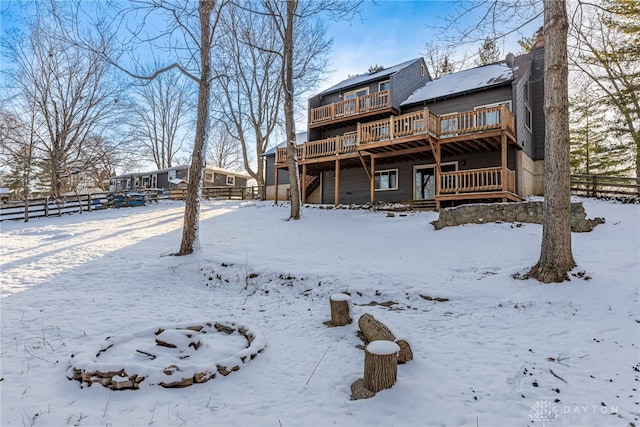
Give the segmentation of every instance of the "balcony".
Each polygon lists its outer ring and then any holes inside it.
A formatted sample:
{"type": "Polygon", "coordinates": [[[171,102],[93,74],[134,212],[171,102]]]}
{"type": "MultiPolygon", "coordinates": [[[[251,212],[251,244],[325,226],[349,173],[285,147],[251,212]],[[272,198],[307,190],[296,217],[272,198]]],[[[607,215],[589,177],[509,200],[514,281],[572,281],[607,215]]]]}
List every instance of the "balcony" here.
{"type": "Polygon", "coordinates": [[[390,89],[370,94],[314,108],[310,110],[309,127],[317,127],[353,118],[357,116],[366,116],[375,113],[390,112],[391,108],[391,96],[390,89]]]}
{"type": "MultiPolygon", "coordinates": [[[[404,147],[404,143],[428,142],[429,137],[443,146],[458,144],[470,145],[470,141],[475,140],[479,150],[497,149],[500,141],[494,136],[505,132],[515,136],[515,123],[513,115],[506,106],[498,106],[447,115],[437,116],[426,109],[415,112],[364,123],[358,123],[356,132],[316,141],[311,141],[297,146],[297,157],[300,162],[324,158],[331,160],[338,156],[364,151],[371,153],[378,150],[396,149],[400,152],[404,147]],[[481,139],[493,134],[495,140],[481,139]]],[[[281,148],[276,151],[276,164],[282,165],[286,160],[286,148],[281,148]]]]}

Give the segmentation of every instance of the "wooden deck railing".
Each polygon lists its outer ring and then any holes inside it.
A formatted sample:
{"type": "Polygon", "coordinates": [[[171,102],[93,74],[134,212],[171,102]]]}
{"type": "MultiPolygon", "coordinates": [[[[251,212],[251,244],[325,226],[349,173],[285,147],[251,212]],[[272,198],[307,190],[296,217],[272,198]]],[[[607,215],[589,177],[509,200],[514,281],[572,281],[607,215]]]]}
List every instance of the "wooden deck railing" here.
{"type": "Polygon", "coordinates": [[[437,120],[437,116],[425,109],[421,111],[406,114],[385,119],[362,124],[358,124],[358,144],[365,144],[407,136],[419,134],[423,134],[428,131],[435,134],[434,132],[437,120]]]}
{"type": "Polygon", "coordinates": [[[447,172],[440,173],[440,194],[467,193],[497,191],[506,191],[515,193],[515,172],[511,170],[507,170],[507,176],[503,179],[501,167],[488,168],[447,172]]]}
{"type": "MultiPolygon", "coordinates": [[[[341,154],[356,152],[357,148],[357,138],[356,134],[347,134],[316,141],[312,141],[302,144],[297,147],[297,154],[298,160],[302,160],[341,154]]],[[[287,151],[285,146],[276,150],[276,163],[286,162],[287,158],[287,151]]]]}
{"type": "Polygon", "coordinates": [[[513,114],[504,104],[500,106],[484,108],[471,111],[441,116],[437,117],[438,123],[436,127],[437,132],[434,132],[438,137],[445,138],[459,135],[479,132],[496,129],[505,129],[515,133],[515,122],[513,114]]]}
{"type": "MultiPolygon", "coordinates": [[[[514,116],[506,106],[497,106],[443,116],[437,116],[426,109],[419,111],[370,122],[357,124],[357,133],[329,138],[317,141],[311,141],[297,146],[297,155],[299,160],[356,152],[358,146],[384,141],[388,141],[398,138],[428,133],[436,137],[444,138],[499,129],[506,129],[515,134],[514,125],[514,116]]],[[[286,162],[286,148],[279,148],[276,153],[276,163],[286,162]]]]}
{"type": "Polygon", "coordinates": [[[326,105],[311,109],[310,120],[310,124],[315,124],[378,110],[391,107],[391,101],[390,90],[386,90],[342,101],[326,105]]]}

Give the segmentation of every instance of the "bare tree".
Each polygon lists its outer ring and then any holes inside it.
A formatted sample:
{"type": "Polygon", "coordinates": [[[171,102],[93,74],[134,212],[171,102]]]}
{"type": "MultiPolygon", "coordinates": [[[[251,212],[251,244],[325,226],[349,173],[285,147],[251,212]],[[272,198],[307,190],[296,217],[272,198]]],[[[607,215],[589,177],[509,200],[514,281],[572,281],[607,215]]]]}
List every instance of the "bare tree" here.
{"type": "MultiPolygon", "coordinates": [[[[100,36],[99,48],[95,48],[95,43],[88,42],[79,25],[79,14],[85,13],[80,6],[72,13],[71,30],[67,33],[66,38],[71,38],[84,49],[97,53],[111,64],[133,78],[150,81],[171,70],[178,70],[198,85],[194,141],[188,179],[188,187],[186,196],[182,238],[179,251],[175,255],[190,255],[199,245],[199,216],[210,122],[211,86],[213,80],[219,77],[212,69],[212,50],[219,36],[217,31],[221,10],[227,4],[227,0],[194,0],[188,1],[174,0],[139,0],[134,2],[132,7],[116,10],[114,15],[102,9],[92,15],[96,31],[100,36]],[[126,67],[124,61],[120,59],[123,52],[115,53],[102,48],[120,37],[123,32],[128,34],[128,40],[119,40],[124,52],[130,53],[135,61],[136,51],[141,45],[171,53],[175,61],[148,74],[137,73],[126,67]],[[150,16],[161,19],[167,25],[154,34],[152,29],[147,27],[146,19],[150,16]]],[[[59,12],[56,19],[63,20],[65,15],[59,12]]],[[[91,4],[95,8],[101,5],[91,4]]]]}
{"type": "Polygon", "coordinates": [[[225,145],[217,145],[218,160],[229,145],[228,137],[232,137],[240,146],[244,168],[260,187],[264,185],[264,165],[261,159],[275,130],[280,124],[283,91],[281,87],[279,51],[278,40],[269,17],[249,11],[241,7],[229,7],[225,16],[225,36],[215,65],[226,72],[226,76],[220,79],[221,98],[220,103],[220,114],[224,119],[226,126],[219,129],[220,134],[219,142],[225,145]],[[255,168],[252,164],[252,160],[257,160],[255,168]]]}
{"type": "Polygon", "coordinates": [[[568,272],[577,265],[572,255],[571,234],[570,173],[570,148],[568,82],[568,54],[567,50],[568,22],[566,0],[544,0],[544,35],[545,49],[544,56],[545,92],[544,101],[545,123],[545,189],[542,246],[539,260],[525,276],[529,278],[534,278],[544,283],[569,281],[568,272]]]}
{"type": "Polygon", "coordinates": [[[58,198],[66,185],[64,178],[72,166],[82,161],[82,152],[87,150],[91,134],[100,134],[115,120],[119,112],[119,99],[123,89],[111,73],[109,67],[99,56],[77,48],[54,37],[58,28],[53,24],[45,22],[41,15],[42,11],[37,6],[36,13],[30,22],[28,37],[17,34],[3,40],[2,45],[15,66],[8,74],[12,86],[24,105],[32,106],[36,114],[34,118],[42,127],[41,144],[50,165],[50,194],[58,198]]]}
{"type": "MultiPolygon", "coordinates": [[[[158,76],[154,79],[133,87],[136,100],[136,107],[133,112],[135,119],[135,124],[133,128],[133,137],[139,140],[147,153],[151,155],[158,169],[169,168],[173,166],[173,157],[182,149],[185,139],[189,136],[186,126],[190,119],[188,115],[192,95],[189,83],[181,74],[172,70],[158,76]]],[[[145,67],[144,74],[150,74],[156,69],[162,68],[163,64],[155,64],[150,67],[145,67]]]]}
{"type": "MultiPolygon", "coordinates": [[[[545,189],[543,231],[540,259],[524,277],[534,278],[544,283],[560,282],[568,279],[568,272],[575,267],[571,246],[570,199],[569,121],[567,35],[568,28],[567,5],[565,0],[543,0],[542,7],[544,18],[545,63],[544,68],[545,79],[544,87],[545,137],[545,189]]],[[[458,2],[456,7],[456,11],[445,27],[439,28],[449,33],[444,39],[458,46],[464,43],[481,41],[488,34],[492,34],[494,38],[503,37],[514,32],[525,24],[532,22],[539,17],[539,2],[526,0],[505,1],[501,0],[483,0],[475,3],[458,2]],[[478,15],[482,18],[473,20],[474,24],[468,25],[468,19],[478,15]]]]}
{"type": "Polygon", "coordinates": [[[4,161],[11,166],[8,176],[8,187],[15,192],[16,197],[24,198],[25,208],[24,222],[29,222],[28,206],[33,178],[37,170],[36,157],[36,152],[41,143],[35,108],[28,109],[22,113],[22,119],[16,115],[10,113],[3,108],[0,112],[0,152],[4,161]]]}
{"type": "Polygon", "coordinates": [[[295,124],[294,105],[296,91],[294,83],[297,75],[302,76],[307,74],[308,70],[314,63],[314,57],[307,52],[303,55],[296,55],[299,49],[312,44],[308,43],[300,43],[300,38],[305,36],[316,37],[323,36],[317,31],[306,31],[319,25],[319,14],[331,15],[336,19],[343,19],[352,15],[357,9],[361,2],[346,2],[338,0],[320,2],[312,0],[290,0],[283,2],[276,0],[262,0],[263,5],[273,22],[275,30],[281,42],[281,49],[279,53],[281,60],[280,76],[282,81],[284,108],[286,145],[291,199],[291,210],[289,219],[298,220],[301,216],[301,197],[297,153],[295,124]]]}
{"type": "Polygon", "coordinates": [[[227,126],[218,124],[217,128],[213,129],[207,155],[208,164],[220,168],[233,171],[241,171],[243,163],[241,151],[241,147],[237,139],[232,136],[227,130],[227,126]]]}
{"type": "Polygon", "coordinates": [[[454,52],[453,49],[441,46],[431,41],[425,45],[426,52],[423,55],[427,64],[430,74],[433,79],[436,79],[444,75],[452,73],[460,69],[460,64],[453,59],[454,52]]]}

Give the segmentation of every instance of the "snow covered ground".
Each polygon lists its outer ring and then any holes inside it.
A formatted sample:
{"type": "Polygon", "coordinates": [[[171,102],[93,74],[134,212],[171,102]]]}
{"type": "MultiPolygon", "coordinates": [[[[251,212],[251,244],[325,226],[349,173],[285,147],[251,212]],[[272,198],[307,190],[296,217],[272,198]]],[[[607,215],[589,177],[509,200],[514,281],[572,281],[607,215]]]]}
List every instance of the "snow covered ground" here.
{"type": "MultiPolygon", "coordinates": [[[[542,226],[503,224],[468,225],[435,231],[430,224],[438,215],[428,212],[389,217],[381,211],[306,209],[302,221],[287,223],[288,207],[267,203],[204,201],[201,218],[201,251],[186,257],[166,256],[179,247],[183,205],[173,201],[156,205],[1,224],[1,426],[453,426],[640,426],[640,304],[639,300],[640,206],[584,200],[588,217],[604,216],[607,222],[590,233],[573,234],[573,255],[590,280],[575,277],[568,283],[547,286],[510,277],[537,262],[542,226]],[[265,350],[235,373],[186,388],[168,389],[142,381],[139,390],[113,391],[98,384],[85,388],[66,378],[74,356],[102,348],[106,338],[189,323],[236,322],[260,333],[268,342],[265,350]],[[328,329],[330,295],[347,290],[353,297],[352,318],[370,312],[413,346],[414,360],[398,367],[398,383],[370,399],[350,401],[350,385],[362,376],[364,356],[356,336],[357,324],[328,329]],[[449,300],[428,301],[422,296],[449,300]]],[[[227,356],[242,347],[236,338],[214,340],[215,354],[227,356]]],[[[117,365],[116,351],[108,361],[117,365]]]]}

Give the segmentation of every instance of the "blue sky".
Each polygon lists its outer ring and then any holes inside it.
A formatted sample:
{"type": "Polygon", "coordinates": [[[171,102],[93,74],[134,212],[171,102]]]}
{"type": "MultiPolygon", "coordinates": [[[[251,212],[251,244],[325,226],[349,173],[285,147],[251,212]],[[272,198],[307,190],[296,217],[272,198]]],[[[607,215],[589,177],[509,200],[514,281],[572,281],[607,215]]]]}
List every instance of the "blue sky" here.
{"type": "MultiPolygon", "coordinates": [[[[381,65],[387,67],[421,56],[425,53],[425,46],[428,41],[437,42],[438,30],[427,26],[440,26],[445,23],[444,19],[451,12],[454,5],[452,1],[418,0],[378,0],[374,3],[369,0],[362,6],[360,17],[356,16],[351,22],[327,22],[329,36],[333,38],[332,62],[328,67],[333,71],[325,83],[321,83],[320,90],[346,79],[348,75],[365,73],[370,65],[381,65]]],[[[513,33],[507,40],[499,44],[503,56],[510,51],[516,53],[518,49],[517,41],[523,35],[531,36],[542,23],[541,19],[525,27],[522,31],[513,33]]],[[[478,45],[469,45],[466,48],[476,52],[478,45]]]]}

